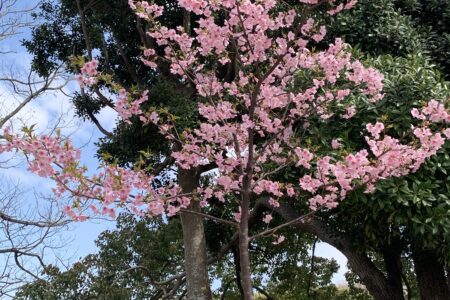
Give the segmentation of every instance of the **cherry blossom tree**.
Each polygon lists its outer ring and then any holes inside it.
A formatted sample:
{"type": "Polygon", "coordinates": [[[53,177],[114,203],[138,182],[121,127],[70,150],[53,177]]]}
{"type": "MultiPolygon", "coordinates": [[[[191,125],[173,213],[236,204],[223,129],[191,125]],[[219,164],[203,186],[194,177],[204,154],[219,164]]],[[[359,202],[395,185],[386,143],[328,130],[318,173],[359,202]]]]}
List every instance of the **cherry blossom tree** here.
{"type": "Polygon", "coordinates": [[[144,44],[142,63],[155,71],[166,65],[182,86],[193,91],[193,100],[198,102],[199,125],[180,132],[177,127],[177,118],[161,107],[143,108],[148,100],[148,92],[125,88],[114,82],[108,74],[97,69],[99,63],[94,59],[77,61],[82,71],[77,79],[84,89],[102,82],[116,92],[114,107],[125,123],[137,118],[145,124],[154,124],[172,145],[171,153],[158,168],[151,170],[137,168],[130,170],[113,163],[103,163],[101,171],[92,176],[80,162],[81,152],[62,136],[39,136],[30,131],[20,134],[5,129],[3,135],[9,140],[0,151],[22,150],[30,157],[29,169],[40,176],[52,178],[56,184],[54,191],[57,196],[68,195],[74,198],[73,206],[66,206],[65,212],[77,221],[86,220],[90,215],[77,209],[82,202],[94,200],[91,206],[92,212],[114,217],[116,207],[126,206],[139,215],[166,215],[170,217],[180,213],[183,227],[188,299],[211,299],[206,267],[213,259],[208,259],[204,247],[203,218],[210,218],[236,228],[236,239],[239,245],[241,278],[245,299],[254,299],[248,246],[252,239],[273,235],[275,245],[283,242],[284,237],[275,233],[281,228],[312,218],[315,211],[335,208],[353,190],[362,188],[370,194],[378,181],[388,177],[398,177],[416,171],[427,158],[435,154],[450,136],[450,130],[445,127],[450,118],[443,104],[433,101],[410,112],[421,123],[407,132],[402,140],[389,136],[383,123],[366,124],[366,132],[360,133],[367,146],[356,151],[334,139],[327,146],[311,144],[307,136],[311,122],[325,122],[338,118],[344,122],[356,115],[355,100],[374,104],[382,98],[383,74],[351,57],[347,44],[338,38],[323,51],[313,47],[325,37],[326,27],[313,19],[314,8],[328,4],[328,14],[333,15],[354,6],[356,1],[338,2],[331,0],[299,0],[303,5],[293,7],[287,3],[270,0],[265,1],[231,0],[221,1],[179,0],[178,4],[185,10],[185,27],[169,28],[158,22],[165,12],[161,6],[143,1],[129,1],[130,6],[140,18],[148,23],[149,43],[144,44]],[[264,197],[275,210],[284,201],[292,201],[307,196],[310,213],[270,229],[271,214],[264,214],[262,221],[267,224],[267,230],[250,235],[249,222],[255,203],[264,197]],[[234,220],[222,219],[204,214],[201,209],[212,199],[217,199],[235,211],[234,220]],[[160,169],[176,165],[176,177],[166,186],[154,188],[160,169]],[[298,169],[296,182],[283,182],[272,177],[289,168],[298,169]],[[234,71],[222,75],[218,70],[224,68],[234,71]],[[196,21],[196,27],[191,28],[191,19],[196,21]]]}

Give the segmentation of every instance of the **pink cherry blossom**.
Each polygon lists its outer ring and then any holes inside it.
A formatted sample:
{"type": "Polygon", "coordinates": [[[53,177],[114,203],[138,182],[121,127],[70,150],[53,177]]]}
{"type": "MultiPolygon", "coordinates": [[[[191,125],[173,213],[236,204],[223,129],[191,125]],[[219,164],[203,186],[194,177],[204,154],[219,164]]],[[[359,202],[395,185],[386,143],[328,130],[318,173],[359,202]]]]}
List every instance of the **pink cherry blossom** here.
{"type": "Polygon", "coordinates": [[[272,244],[276,245],[280,244],[285,241],[286,237],[285,239],[285,236],[281,235],[277,236],[276,237],[276,241],[272,242],[272,244]]]}
{"type": "MultiPolygon", "coordinates": [[[[383,123],[367,124],[366,147],[352,152],[336,137],[330,142],[333,149],[343,149],[329,156],[322,153],[320,145],[311,144],[296,135],[298,128],[307,131],[315,118],[327,123],[334,116],[348,119],[356,115],[356,105],[348,95],[359,95],[372,103],[382,100],[383,74],[353,58],[346,44],[338,38],[323,50],[312,51],[309,43],[322,41],[326,33],[326,27],[310,15],[300,26],[296,22],[304,18],[299,11],[287,7],[273,11],[277,1],[230,1],[178,0],[178,5],[195,15],[198,24],[193,35],[189,35],[180,27],[171,28],[161,25],[159,19],[165,13],[162,7],[143,1],[128,1],[137,16],[149,24],[147,33],[155,42],[157,48],[144,48],[141,59],[144,65],[157,69],[159,58],[167,63],[172,74],[193,87],[198,101],[198,113],[201,117],[196,127],[182,132],[177,132],[176,120],[167,121],[158,108],[145,109],[149,100],[148,91],[133,92],[121,87],[113,98],[114,107],[123,121],[129,124],[135,120],[156,125],[162,135],[180,148],[170,154],[178,168],[187,169],[214,165],[215,174],[207,185],[188,195],[182,194],[180,186],[173,183],[155,190],[151,185],[155,178],[142,170],[132,170],[104,163],[94,176],[80,162],[80,151],[62,136],[45,136],[13,134],[5,129],[8,142],[0,146],[0,152],[20,150],[28,155],[30,172],[55,180],[54,192],[58,196],[68,195],[80,202],[96,199],[99,204],[90,209],[94,212],[114,217],[114,207],[126,205],[138,214],[173,216],[194,201],[200,201],[203,208],[213,198],[230,205],[237,199],[266,195],[270,198],[269,203],[276,209],[285,198],[300,199],[302,195],[307,195],[311,209],[332,209],[357,187],[364,186],[369,193],[378,181],[391,176],[403,176],[418,169],[424,161],[442,148],[450,133],[445,127],[450,121],[450,116],[442,103],[433,99],[423,107],[410,111],[419,123],[408,133],[412,141],[410,145],[388,135],[383,123]],[[235,58],[230,54],[231,40],[242,66],[234,78],[227,81],[217,76],[216,68],[226,68],[235,58]],[[287,184],[270,179],[273,172],[282,172],[288,167],[298,168],[302,175],[296,184],[287,184]],[[313,76],[300,88],[293,88],[299,71],[306,71],[313,76]],[[217,12],[227,16],[222,23],[216,19],[217,12]],[[433,128],[434,123],[443,123],[438,132],[433,128]]],[[[95,86],[103,75],[98,69],[98,60],[85,62],[77,79],[82,87],[95,86]]],[[[348,1],[342,5],[330,0],[328,14],[333,15],[354,5],[357,1],[348,1]]],[[[74,208],[65,210],[75,219],[82,220],[86,217],[74,208]]],[[[318,0],[302,0],[303,5],[317,5],[318,0]]],[[[240,219],[241,213],[235,213],[236,220],[240,219]]]]}
{"type": "Polygon", "coordinates": [[[263,222],[267,224],[269,224],[273,218],[272,215],[268,214],[266,214],[263,219],[263,222]]]}
{"type": "Polygon", "coordinates": [[[339,149],[343,146],[340,140],[341,139],[333,139],[331,143],[333,149],[339,149]]]}

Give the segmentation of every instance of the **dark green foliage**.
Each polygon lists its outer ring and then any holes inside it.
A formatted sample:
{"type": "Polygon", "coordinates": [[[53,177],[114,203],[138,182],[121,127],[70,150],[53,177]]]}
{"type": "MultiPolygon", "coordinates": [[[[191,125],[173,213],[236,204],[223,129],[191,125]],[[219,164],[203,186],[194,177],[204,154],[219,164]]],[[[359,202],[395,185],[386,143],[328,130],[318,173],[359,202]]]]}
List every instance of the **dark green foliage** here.
{"type": "Polygon", "coordinates": [[[442,71],[445,77],[450,76],[450,1],[443,0],[359,0],[357,5],[351,10],[340,14],[335,18],[330,18],[330,38],[343,37],[345,41],[355,47],[359,48],[366,53],[374,55],[382,55],[387,54],[404,57],[415,52],[420,52],[429,57],[442,71]]]}
{"type": "MultiPolygon", "coordinates": [[[[139,220],[129,214],[121,214],[118,219],[116,230],[103,232],[97,240],[98,254],[88,256],[76,263],[67,271],[61,271],[56,268],[52,268],[46,272],[46,281],[40,280],[24,286],[16,295],[15,299],[44,300],[115,299],[119,300],[132,299],[159,299],[161,294],[152,283],[166,280],[171,276],[182,272],[183,247],[179,222],[175,219],[166,225],[161,219],[139,220]]],[[[175,295],[182,292],[181,288],[175,295]]]]}
{"type": "Polygon", "coordinates": [[[450,69],[450,2],[446,0],[399,0],[395,2],[395,6],[404,13],[411,17],[414,25],[424,38],[425,51],[440,68],[441,68],[447,79],[449,79],[450,69]]]}
{"type": "Polygon", "coordinates": [[[395,1],[387,0],[360,0],[356,6],[351,10],[338,15],[337,17],[331,19],[331,35],[344,38],[346,42],[356,47],[360,47],[364,51],[376,55],[389,53],[403,56],[423,47],[423,41],[421,36],[409,16],[404,14],[394,6],[395,1]]]}
{"type": "MultiPolygon", "coordinates": [[[[88,40],[93,56],[99,60],[99,70],[111,75],[114,80],[131,89],[136,86],[150,89],[150,100],[147,104],[153,107],[166,109],[177,118],[177,124],[181,128],[192,126],[196,121],[196,116],[194,112],[194,102],[168,81],[158,79],[155,72],[143,65],[140,59],[143,47],[143,42],[136,29],[139,25],[126,0],[114,1],[95,1],[95,5],[89,5],[90,1],[81,1],[81,6],[84,11],[88,36],[88,40]]],[[[23,42],[28,51],[33,54],[32,66],[39,73],[44,75],[49,73],[60,64],[65,64],[69,72],[75,73],[79,72],[78,67],[73,64],[73,58],[80,56],[89,57],[86,41],[81,28],[78,9],[75,0],[62,0],[57,2],[53,1],[44,1],[35,17],[43,22],[32,30],[32,39],[23,42]]],[[[140,159],[140,151],[152,154],[151,160],[145,161],[150,164],[158,162],[168,147],[164,138],[160,136],[155,126],[143,126],[139,120],[135,120],[131,126],[119,123],[112,136],[101,139],[98,144],[99,148],[98,153],[99,157],[104,157],[105,152],[113,160],[117,160],[120,164],[125,165],[133,164],[140,159]]],[[[84,94],[74,93],[73,98],[77,116],[86,119],[90,119],[108,104],[94,91],[86,89],[84,94]]],[[[165,6],[168,13],[163,21],[172,26],[181,25],[180,10],[173,1],[159,1],[165,6]]],[[[116,92],[109,86],[100,83],[100,91],[106,94],[116,92]]]]}
{"type": "MultiPolygon", "coordinates": [[[[177,218],[173,218],[168,222],[164,222],[160,219],[138,219],[131,214],[124,213],[119,216],[116,230],[103,232],[96,241],[100,252],[88,256],[76,263],[68,271],[62,271],[57,268],[50,268],[45,274],[45,280],[39,280],[24,286],[17,292],[15,300],[50,300],[113,299],[119,300],[138,299],[160,299],[162,294],[153,283],[160,282],[183,272],[183,251],[180,225],[177,218]]],[[[345,299],[338,296],[342,293],[331,283],[331,279],[338,269],[337,261],[315,257],[314,268],[311,273],[311,258],[308,252],[311,239],[307,236],[303,236],[286,232],[288,238],[286,242],[274,248],[272,244],[273,238],[260,239],[251,245],[251,251],[255,282],[258,286],[277,299],[307,299],[307,287],[310,286],[309,292],[316,299],[345,299]]],[[[211,275],[221,281],[222,287],[215,292],[218,297],[222,294],[225,283],[230,282],[225,299],[241,299],[236,281],[237,271],[235,257],[232,250],[220,263],[212,265],[210,269],[211,275]]],[[[183,283],[175,295],[180,295],[185,287],[183,283]]],[[[209,252],[213,255],[217,251],[211,247],[209,252]]]]}

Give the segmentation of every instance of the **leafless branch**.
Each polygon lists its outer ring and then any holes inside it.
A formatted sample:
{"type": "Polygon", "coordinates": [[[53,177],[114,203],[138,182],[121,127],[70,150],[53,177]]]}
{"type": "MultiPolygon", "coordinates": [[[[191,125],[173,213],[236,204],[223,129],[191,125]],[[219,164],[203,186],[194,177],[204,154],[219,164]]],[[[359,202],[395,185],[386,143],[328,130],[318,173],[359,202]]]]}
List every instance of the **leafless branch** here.
{"type": "Polygon", "coordinates": [[[61,214],[60,209],[55,200],[36,198],[36,206],[31,205],[29,197],[26,193],[20,190],[18,185],[6,184],[7,180],[3,180],[3,184],[0,190],[0,287],[1,292],[10,291],[31,280],[39,278],[38,274],[45,270],[47,265],[46,260],[46,255],[50,253],[54,254],[64,243],[60,236],[60,230],[64,229],[70,222],[61,214]]]}
{"type": "Polygon", "coordinates": [[[205,217],[205,218],[213,220],[218,222],[221,223],[235,227],[238,227],[239,225],[238,223],[224,219],[220,218],[207,214],[190,210],[186,209],[181,209],[180,211],[184,212],[201,216],[205,217]]]}
{"type": "Polygon", "coordinates": [[[10,37],[18,34],[24,29],[32,25],[34,21],[31,21],[27,18],[32,11],[39,5],[39,2],[33,5],[20,6],[19,0],[0,0],[0,41],[1,41],[10,37]]]}
{"type": "Polygon", "coordinates": [[[14,94],[19,95],[23,95],[24,97],[17,106],[16,106],[5,116],[0,118],[0,128],[1,128],[14,117],[28,104],[35,99],[36,99],[44,93],[48,91],[54,91],[61,90],[65,87],[69,80],[68,78],[62,78],[61,67],[59,67],[46,78],[39,78],[35,80],[32,71],[28,73],[26,81],[12,77],[12,75],[0,78],[0,82],[9,85],[12,89],[14,94]]]}

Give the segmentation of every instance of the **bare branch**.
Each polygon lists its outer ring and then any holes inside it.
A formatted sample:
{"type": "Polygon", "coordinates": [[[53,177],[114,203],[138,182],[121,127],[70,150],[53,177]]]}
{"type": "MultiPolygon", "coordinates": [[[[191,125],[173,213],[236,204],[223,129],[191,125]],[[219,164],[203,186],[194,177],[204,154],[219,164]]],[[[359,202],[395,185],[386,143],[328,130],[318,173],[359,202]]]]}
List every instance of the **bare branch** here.
{"type": "Polygon", "coordinates": [[[0,119],[0,128],[1,128],[14,117],[28,104],[35,99],[36,99],[44,93],[50,91],[61,90],[68,82],[68,78],[66,78],[61,82],[57,82],[61,77],[61,66],[60,66],[46,78],[36,80],[32,80],[33,74],[31,71],[28,74],[26,81],[9,76],[0,78],[0,80],[11,85],[13,89],[13,92],[17,94],[26,95],[16,107],[4,117],[0,119]],[[36,88],[37,85],[40,85],[40,87],[36,88]]]}
{"type": "Polygon", "coordinates": [[[0,41],[21,33],[21,30],[25,28],[29,27],[35,22],[25,19],[40,4],[40,0],[33,6],[23,7],[19,7],[17,0],[0,0],[0,41]]]}
{"type": "Polygon", "coordinates": [[[179,211],[189,213],[205,217],[206,218],[222,223],[233,226],[234,227],[239,227],[239,224],[235,222],[223,219],[207,214],[186,209],[182,209],[179,211]]]}
{"type": "Polygon", "coordinates": [[[249,238],[251,240],[255,239],[259,237],[271,235],[282,228],[302,222],[313,216],[316,212],[317,211],[311,211],[308,213],[300,216],[294,219],[275,227],[268,230],[263,231],[249,238]]]}
{"type": "Polygon", "coordinates": [[[54,222],[32,221],[22,220],[15,217],[10,216],[0,211],[0,220],[2,220],[13,223],[28,226],[33,226],[43,228],[53,227],[58,226],[62,226],[66,225],[70,223],[68,220],[60,222],[60,220],[52,221],[54,222]]]}

